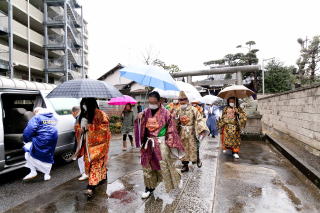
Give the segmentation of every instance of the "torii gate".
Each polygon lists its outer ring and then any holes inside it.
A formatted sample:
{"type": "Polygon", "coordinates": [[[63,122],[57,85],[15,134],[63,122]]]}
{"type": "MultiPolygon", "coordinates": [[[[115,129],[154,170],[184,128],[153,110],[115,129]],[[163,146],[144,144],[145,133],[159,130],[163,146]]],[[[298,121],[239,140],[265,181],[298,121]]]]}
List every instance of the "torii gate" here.
{"type": "MultiPolygon", "coordinates": [[[[257,72],[261,70],[261,69],[260,65],[247,65],[243,66],[223,67],[221,67],[204,70],[191,71],[183,72],[179,72],[173,73],[171,74],[173,78],[183,77],[187,77],[187,82],[191,84],[192,82],[192,76],[199,76],[206,75],[219,74],[236,73],[236,84],[238,85],[242,85],[242,72],[257,72]]],[[[212,83],[216,82],[213,79],[212,83]]],[[[222,80],[218,81],[221,82],[221,81],[222,80]]]]}

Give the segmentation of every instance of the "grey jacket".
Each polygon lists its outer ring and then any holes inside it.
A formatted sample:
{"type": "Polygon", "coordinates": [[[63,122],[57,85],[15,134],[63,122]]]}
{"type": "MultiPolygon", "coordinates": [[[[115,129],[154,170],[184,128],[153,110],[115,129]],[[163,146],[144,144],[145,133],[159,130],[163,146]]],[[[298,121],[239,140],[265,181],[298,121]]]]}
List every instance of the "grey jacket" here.
{"type": "Polygon", "coordinates": [[[134,112],[132,111],[124,111],[123,114],[123,118],[122,116],[123,121],[122,126],[122,131],[121,129],[122,134],[126,134],[131,133],[133,132],[134,122],[134,112]]]}

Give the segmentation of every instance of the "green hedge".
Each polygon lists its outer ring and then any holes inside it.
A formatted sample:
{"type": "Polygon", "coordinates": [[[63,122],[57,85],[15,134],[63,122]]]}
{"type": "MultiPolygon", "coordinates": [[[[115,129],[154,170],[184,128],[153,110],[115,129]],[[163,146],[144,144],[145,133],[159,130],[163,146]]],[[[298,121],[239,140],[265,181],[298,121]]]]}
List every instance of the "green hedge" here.
{"type": "Polygon", "coordinates": [[[112,134],[119,134],[121,133],[122,121],[121,117],[120,116],[116,116],[114,115],[110,117],[110,130],[112,134]]]}

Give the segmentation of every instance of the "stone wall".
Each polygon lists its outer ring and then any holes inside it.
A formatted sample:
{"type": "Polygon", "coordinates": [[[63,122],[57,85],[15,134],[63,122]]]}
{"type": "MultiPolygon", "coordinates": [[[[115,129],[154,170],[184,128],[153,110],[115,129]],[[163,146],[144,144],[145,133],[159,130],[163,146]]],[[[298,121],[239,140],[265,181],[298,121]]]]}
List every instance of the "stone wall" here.
{"type": "Polygon", "coordinates": [[[248,115],[245,129],[243,131],[244,134],[251,134],[260,135],[262,131],[261,120],[261,116],[259,115],[248,115]]]}
{"type": "Polygon", "coordinates": [[[320,155],[320,84],[311,86],[262,98],[258,99],[258,110],[262,117],[262,131],[266,134],[271,134],[271,131],[276,131],[297,139],[303,146],[314,154],[320,155]]]}

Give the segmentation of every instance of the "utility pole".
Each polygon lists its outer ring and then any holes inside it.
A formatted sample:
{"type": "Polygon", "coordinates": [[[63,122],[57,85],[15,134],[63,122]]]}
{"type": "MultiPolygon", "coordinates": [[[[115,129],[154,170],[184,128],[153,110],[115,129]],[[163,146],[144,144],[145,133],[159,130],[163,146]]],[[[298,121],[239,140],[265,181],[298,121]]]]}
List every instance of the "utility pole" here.
{"type": "Polygon", "coordinates": [[[307,50],[308,46],[308,42],[309,40],[307,36],[306,37],[306,38],[304,42],[305,43],[305,47],[307,50]]]}

